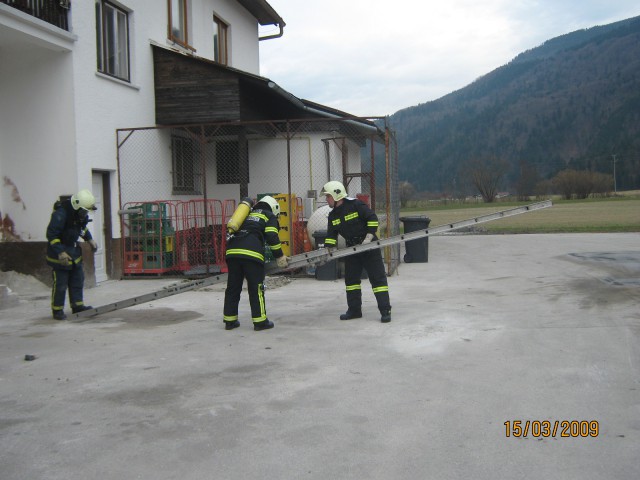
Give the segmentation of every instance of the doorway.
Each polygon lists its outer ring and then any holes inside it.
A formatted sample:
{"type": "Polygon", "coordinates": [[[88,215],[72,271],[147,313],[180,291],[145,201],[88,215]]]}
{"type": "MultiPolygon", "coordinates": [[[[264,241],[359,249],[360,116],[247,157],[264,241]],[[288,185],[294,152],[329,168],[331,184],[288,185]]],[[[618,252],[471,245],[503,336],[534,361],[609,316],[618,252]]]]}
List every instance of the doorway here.
{"type": "Polygon", "coordinates": [[[104,282],[108,279],[107,270],[107,238],[105,224],[105,218],[108,222],[110,218],[110,191],[109,172],[92,171],[92,192],[96,201],[95,206],[98,208],[92,214],[92,224],[89,228],[98,246],[98,250],[94,253],[94,262],[96,283],[104,282]]]}

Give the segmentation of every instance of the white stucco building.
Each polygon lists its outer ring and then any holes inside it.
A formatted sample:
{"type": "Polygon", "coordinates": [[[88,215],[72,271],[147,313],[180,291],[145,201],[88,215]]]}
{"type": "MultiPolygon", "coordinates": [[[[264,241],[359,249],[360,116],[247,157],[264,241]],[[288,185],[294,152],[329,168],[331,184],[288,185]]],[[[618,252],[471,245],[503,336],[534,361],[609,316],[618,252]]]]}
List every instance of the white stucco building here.
{"type": "MultiPolygon", "coordinates": [[[[175,131],[157,130],[153,148],[144,147],[146,153],[157,148],[153,158],[131,157],[142,166],[125,179],[123,142],[129,140],[127,129],[143,127],[299,118],[312,120],[338,118],[346,114],[297,98],[279,88],[274,82],[259,76],[259,45],[262,40],[275,41],[283,32],[285,22],[266,0],[33,0],[0,0],[0,165],[1,269],[32,273],[44,279],[49,273],[42,261],[45,243],[45,231],[55,199],[89,187],[99,202],[91,229],[100,246],[94,262],[87,265],[98,282],[121,273],[120,226],[119,210],[126,201],[159,198],[185,198],[185,193],[176,187],[175,131]],[[148,192],[130,193],[154,175],[168,180],[148,192]],[[281,33],[261,38],[260,25],[275,25],[281,33]],[[133,186],[133,190],[125,192],[123,185],[133,186]]],[[[318,152],[342,147],[322,141],[336,134],[334,127],[319,126],[289,143],[273,138],[256,138],[253,131],[240,133],[251,151],[245,154],[252,174],[244,182],[221,181],[216,160],[200,160],[204,173],[197,178],[205,187],[194,186],[188,195],[211,195],[213,185],[218,185],[216,195],[222,198],[276,191],[297,191],[299,195],[320,188],[330,173],[360,172],[360,154],[357,142],[340,153],[342,166],[329,173],[311,144],[320,145],[318,152]],[[309,166],[297,176],[274,170],[264,159],[264,152],[277,150],[272,156],[281,160],[291,146],[301,165],[309,166]]],[[[378,133],[372,123],[354,119],[355,127],[378,133]]],[[[359,192],[361,179],[357,173],[350,177],[359,192]]],[[[216,150],[210,140],[204,140],[202,150],[216,150]]]]}

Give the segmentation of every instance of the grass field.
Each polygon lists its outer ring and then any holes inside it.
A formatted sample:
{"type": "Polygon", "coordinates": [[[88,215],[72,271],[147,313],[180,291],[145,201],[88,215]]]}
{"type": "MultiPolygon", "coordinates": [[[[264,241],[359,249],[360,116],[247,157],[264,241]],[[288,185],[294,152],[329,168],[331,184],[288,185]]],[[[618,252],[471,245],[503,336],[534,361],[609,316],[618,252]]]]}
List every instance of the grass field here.
{"type": "MultiPolygon", "coordinates": [[[[485,223],[477,226],[475,230],[491,233],[560,233],[583,232],[640,232],[640,192],[627,192],[626,194],[608,198],[580,200],[569,200],[551,199],[553,203],[552,207],[485,223]]],[[[530,202],[500,202],[492,204],[481,203],[475,204],[452,204],[402,210],[401,216],[425,215],[431,219],[431,227],[463,220],[535,202],[535,199],[530,202]]]]}

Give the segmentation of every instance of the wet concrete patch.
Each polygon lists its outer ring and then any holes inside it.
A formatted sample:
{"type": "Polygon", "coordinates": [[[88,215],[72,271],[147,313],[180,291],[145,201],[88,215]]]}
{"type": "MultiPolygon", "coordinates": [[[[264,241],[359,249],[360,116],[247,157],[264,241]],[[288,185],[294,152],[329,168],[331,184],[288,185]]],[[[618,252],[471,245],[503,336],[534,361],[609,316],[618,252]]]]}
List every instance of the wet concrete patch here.
{"type": "Polygon", "coordinates": [[[118,405],[124,404],[147,408],[158,406],[165,406],[174,404],[183,399],[184,391],[177,385],[164,384],[150,387],[123,389],[119,391],[107,394],[102,398],[118,405]]]}
{"type": "Polygon", "coordinates": [[[616,278],[606,277],[601,280],[605,283],[612,286],[640,286],[640,278],[616,278]]]}
{"type": "Polygon", "coordinates": [[[610,274],[601,278],[601,282],[614,287],[633,287],[640,286],[640,251],[622,251],[620,252],[592,252],[570,253],[566,257],[571,260],[582,263],[589,263],[600,266],[610,274]]]}
{"type": "Polygon", "coordinates": [[[182,311],[169,308],[142,308],[138,309],[124,309],[108,313],[74,322],[75,323],[88,323],[99,325],[110,326],[109,330],[119,330],[127,328],[144,329],[175,325],[202,317],[202,313],[194,311],[182,311]]]}
{"type": "Polygon", "coordinates": [[[583,252],[566,254],[562,258],[581,264],[586,264],[602,269],[602,274],[591,274],[581,279],[574,279],[567,282],[568,287],[585,295],[580,304],[580,310],[590,310],[594,308],[606,308],[631,302],[637,302],[640,297],[640,270],[640,251],[624,251],[612,252],[600,251],[598,252],[583,252]]]}
{"type": "Polygon", "coordinates": [[[580,261],[584,261],[601,264],[610,267],[619,268],[640,273],[640,251],[623,251],[619,252],[591,252],[571,253],[567,255],[569,258],[580,261]]]}
{"type": "Polygon", "coordinates": [[[48,336],[51,335],[51,332],[35,332],[33,333],[26,334],[24,335],[20,335],[21,338],[43,338],[48,336]]]}

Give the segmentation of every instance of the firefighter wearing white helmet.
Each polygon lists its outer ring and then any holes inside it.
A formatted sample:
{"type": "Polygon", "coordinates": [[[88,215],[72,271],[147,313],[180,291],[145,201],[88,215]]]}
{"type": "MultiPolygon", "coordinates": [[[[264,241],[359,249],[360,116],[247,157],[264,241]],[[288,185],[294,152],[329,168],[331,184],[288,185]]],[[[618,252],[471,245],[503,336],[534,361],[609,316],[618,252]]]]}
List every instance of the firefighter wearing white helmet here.
{"type": "MultiPolygon", "coordinates": [[[[344,185],[336,180],[325,183],[321,193],[326,197],[327,202],[332,209],[328,216],[327,235],[325,239],[325,245],[329,248],[336,248],[339,234],[345,239],[347,246],[369,243],[378,239],[376,235],[379,225],[378,218],[374,211],[365,203],[358,199],[348,197],[344,185]]],[[[391,307],[386,273],[380,249],[375,249],[345,257],[345,283],[348,308],[346,313],[340,315],[340,320],[348,320],[362,317],[362,296],[361,285],[362,269],[366,270],[374,293],[381,316],[381,323],[387,323],[391,321],[391,307]]]]}
{"type": "Polygon", "coordinates": [[[271,209],[272,213],[276,216],[280,214],[280,205],[278,201],[272,197],[270,196],[265,196],[259,201],[266,203],[271,209]]]}
{"type": "Polygon", "coordinates": [[[238,230],[228,241],[226,251],[226,261],[228,269],[227,287],[225,293],[223,319],[226,330],[231,330],[240,326],[238,315],[238,308],[244,280],[246,279],[252,318],[254,330],[258,331],[273,328],[274,324],[267,318],[264,294],[265,262],[265,242],[273,254],[280,268],[286,268],[288,264],[288,258],[283,254],[278,233],[278,222],[277,217],[280,212],[280,206],[276,199],[270,196],[264,196],[255,204],[238,230]]]}
{"type": "Polygon", "coordinates": [[[93,211],[97,209],[95,206],[95,198],[89,190],[84,189],[71,196],[71,204],[74,210],[82,209],[86,211],[93,211]]]}
{"type": "Polygon", "coordinates": [[[97,246],[88,228],[89,219],[88,212],[96,210],[95,198],[89,190],[83,189],[70,197],[56,202],[46,231],[46,235],[48,243],[47,248],[46,261],[52,268],[53,284],[51,308],[54,320],[63,320],[67,318],[64,312],[65,298],[68,291],[72,312],[76,313],[93,308],[84,304],[83,296],[84,280],[84,274],[82,260],[82,250],[78,242],[79,238],[90,244],[92,251],[96,252],[97,246]]]}
{"type": "Polygon", "coordinates": [[[321,195],[330,195],[334,201],[338,201],[348,196],[345,187],[341,182],[335,181],[330,181],[325,184],[321,192],[321,195]]]}

